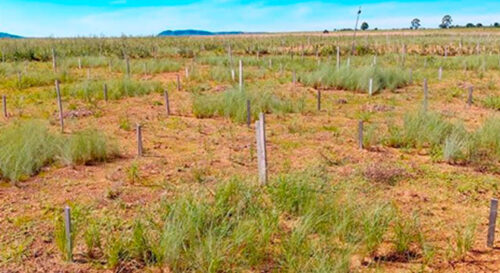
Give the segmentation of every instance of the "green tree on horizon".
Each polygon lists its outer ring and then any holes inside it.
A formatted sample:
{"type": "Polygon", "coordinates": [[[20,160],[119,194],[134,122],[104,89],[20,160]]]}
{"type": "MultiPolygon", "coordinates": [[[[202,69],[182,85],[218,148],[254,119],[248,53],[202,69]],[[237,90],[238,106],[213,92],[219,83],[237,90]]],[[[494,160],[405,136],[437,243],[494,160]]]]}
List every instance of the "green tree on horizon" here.
{"type": "Polygon", "coordinates": [[[369,26],[367,22],[363,22],[361,25],[361,30],[363,30],[363,31],[368,29],[369,27],[369,26]]]}

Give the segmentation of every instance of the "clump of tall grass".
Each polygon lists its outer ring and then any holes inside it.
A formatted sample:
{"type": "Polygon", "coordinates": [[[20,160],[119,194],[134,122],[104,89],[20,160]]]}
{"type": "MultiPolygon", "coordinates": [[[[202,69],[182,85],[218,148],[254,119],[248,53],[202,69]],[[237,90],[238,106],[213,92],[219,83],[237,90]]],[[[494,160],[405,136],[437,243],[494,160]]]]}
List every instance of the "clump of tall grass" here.
{"type": "Polygon", "coordinates": [[[480,162],[486,160],[496,160],[500,159],[500,140],[498,137],[500,134],[500,118],[490,118],[484,122],[482,126],[473,134],[472,139],[473,143],[470,145],[474,148],[471,151],[471,156],[474,161],[480,162]]]}
{"type": "MultiPolygon", "coordinates": [[[[180,71],[181,67],[180,63],[172,60],[166,59],[150,59],[148,60],[129,60],[130,67],[131,73],[136,74],[155,74],[167,72],[173,72],[180,71]]],[[[126,61],[122,60],[116,60],[112,62],[112,67],[113,71],[124,73],[127,73],[126,61]]]]}
{"type": "Polygon", "coordinates": [[[498,161],[500,158],[500,141],[497,136],[500,135],[500,118],[491,118],[485,121],[483,125],[475,131],[467,131],[462,124],[457,124],[449,122],[437,113],[423,111],[412,114],[405,115],[403,126],[389,126],[388,134],[383,140],[386,145],[398,148],[429,148],[434,156],[447,162],[453,164],[463,164],[472,163],[482,165],[488,165],[498,161]]]}
{"type": "Polygon", "coordinates": [[[251,107],[251,114],[253,118],[257,118],[260,112],[267,113],[293,113],[302,111],[304,107],[304,99],[293,101],[278,97],[270,92],[264,92],[250,91],[235,89],[230,89],[222,93],[212,94],[193,94],[193,111],[196,117],[203,118],[207,118],[217,116],[221,116],[228,117],[237,122],[245,122],[247,114],[246,103],[250,99],[251,107]]]}
{"type": "Polygon", "coordinates": [[[34,120],[17,122],[7,126],[0,132],[0,169],[0,178],[7,179],[14,183],[18,181],[23,180],[39,172],[41,168],[55,162],[74,165],[101,162],[114,157],[118,154],[116,146],[104,135],[95,130],[88,130],[75,133],[69,136],[63,136],[50,130],[45,122],[34,120]]]}
{"type": "Polygon", "coordinates": [[[373,92],[375,93],[385,89],[395,90],[408,84],[409,82],[409,73],[393,68],[384,68],[375,66],[359,67],[360,68],[344,66],[338,69],[331,65],[323,65],[317,70],[303,76],[300,79],[305,85],[312,86],[316,88],[339,88],[348,90],[369,92],[369,80],[373,78],[373,92]]]}
{"type": "Polygon", "coordinates": [[[489,96],[484,99],[483,102],[484,107],[489,108],[496,110],[500,110],[500,96],[495,96],[491,95],[493,96],[489,96]]]}
{"type": "Polygon", "coordinates": [[[62,162],[69,165],[82,165],[92,163],[103,162],[118,155],[118,151],[117,146],[109,140],[105,134],[94,129],[88,129],[75,133],[65,141],[62,147],[61,158],[62,162]]]}
{"type": "Polygon", "coordinates": [[[118,60],[117,58],[112,58],[101,56],[84,56],[82,57],[76,57],[66,58],[62,60],[62,64],[61,65],[62,67],[73,68],[78,68],[80,63],[82,68],[91,67],[95,68],[96,67],[105,67],[109,66],[110,62],[112,64],[119,61],[118,60]]]}
{"type": "Polygon", "coordinates": [[[106,82],[108,91],[108,98],[116,100],[125,97],[133,97],[147,95],[156,92],[161,92],[163,89],[160,82],[152,81],[140,81],[124,78],[123,79],[113,80],[105,82],[101,81],[85,81],[81,83],[63,87],[63,95],[89,100],[98,99],[104,99],[104,94],[103,89],[106,82]]]}
{"type": "Polygon", "coordinates": [[[58,152],[59,140],[48,128],[43,122],[37,121],[27,121],[25,122],[20,122],[9,125],[3,128],[0,133],[0,166],[0,176],[14,182],[24,179],[37,173],[44,166],[53,162],[58,152]]]}
{"type": "Polygon", "coordinates": [[[444,143],[446,137],[450,134],[453,129],[453,124],[447,121],[439,114],[431,112],[420,111],[412,114],[407,114],[404,119],[404,123],[402,127],[394,126],[390,126],[389,131],[389,135],[385,141],[387,145],[394,147],[417,148],[430,147],[432,148],[444,143]]]}
{"type": "Polygon", "coordinates": [[[37,87],[54,85],[56,79],[62,82],[69,83],[75,81],[76,77],[66,70],[62,70],[56,73],[52,72],[32,71],[27,72],[29,73],[21,73],[19,78],[18,75],[10,77],[8,80],[3,83],[6,87],[20,89],[24,89],[33,87],[37,87]]]}

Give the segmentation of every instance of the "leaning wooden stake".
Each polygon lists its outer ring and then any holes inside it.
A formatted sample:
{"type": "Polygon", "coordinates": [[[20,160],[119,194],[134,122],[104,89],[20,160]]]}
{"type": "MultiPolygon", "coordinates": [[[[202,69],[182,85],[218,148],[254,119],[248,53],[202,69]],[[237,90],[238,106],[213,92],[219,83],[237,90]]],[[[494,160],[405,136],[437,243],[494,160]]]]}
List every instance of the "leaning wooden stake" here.
{"type": "Polygon", "coordinates": [[[166,110],[167,116],[170,116],[170,112],[169,97],[168,91],[166,88],[164,91],[164,97],[166,110]]]}
{"type": "Polygon", "coordinates": [[[489,223],[488,227],[487,242],[487,246],[491,248],[493,248],[494,244],[495,232],[497,216],[498,204],[498,199],[491,199],[490,204],[489,223]]]}
{"type": "Polygon", "coordinates": [[[266,142],[265,121],[265,117],[263,113],[259,113],[259,120],[255,122],[256,129],[257,151],[258,166],[259,180],[262,185],[267,184],[267,163],[266,142]]]}
{"type": "Polygon", "coordinates": [[[468,91],[468,96],[467,103],[470,108],[473,103],[473,86],[469,86],[468,91]]]}
{"type": "Polygon", "coordinates": [[[8,117],[7,108],[7,104],[6,95],[2,95],[2,102],[3,114],[6,119],[8,117]]]}
{"type": "Polygon", "coordinates": [[[70,208],[71,207],[67,206],[64,209],[64,219],[65,229],[66,245],[67,257],[68,261],[72,262],[73,260],[73,256],[72,251],[73,245],[71,233],[71,228],[72,230],[71,223],[71,217],[70,208]]]}
{"type": "Polygon", "coordinates": [[[64,132],[64,119],[62,102],[61,95],[60,91],[59,80],[56,80],[55,83],[57,98],[58,107],[59,111],[59,116],[60,122],[61,132],[64,132]]]}
{"type": "Polygon", "coordinates": [[[138,124],[136,124],[137,143],[137,156],[140,157],[143,155],[143,151],[142,134],[142,125],[138,124]]]}
{"type": "Polygon", "coordinates": [[[362,120],[359,120],[358,125],[358,148],[362,150],[363,148],[363,135],[364,125],[362,120]]]}

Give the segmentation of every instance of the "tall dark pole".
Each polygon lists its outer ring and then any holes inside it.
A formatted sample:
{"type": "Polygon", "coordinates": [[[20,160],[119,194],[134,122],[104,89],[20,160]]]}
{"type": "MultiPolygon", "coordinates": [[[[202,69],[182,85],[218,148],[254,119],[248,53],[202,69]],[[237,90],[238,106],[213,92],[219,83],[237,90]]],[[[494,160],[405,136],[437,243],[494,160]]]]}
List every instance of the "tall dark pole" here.
{"type": "Polygon", "coordinates": [[[353,55],[355,51],[355,40],[356,36],[357,28],[359,22],[359,18],[361,13],[361,7],[360,5],[358,12],[357,11],[357,16],[355,26],[353,37],[352,45],[351,50],[351,55],[353,55]]]}

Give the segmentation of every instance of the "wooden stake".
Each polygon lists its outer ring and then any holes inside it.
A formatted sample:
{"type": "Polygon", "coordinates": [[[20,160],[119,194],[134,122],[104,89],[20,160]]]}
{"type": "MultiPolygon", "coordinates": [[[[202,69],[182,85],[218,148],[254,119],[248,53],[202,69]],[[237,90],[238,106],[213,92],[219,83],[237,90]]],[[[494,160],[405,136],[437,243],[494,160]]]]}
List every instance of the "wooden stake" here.
{"type": "Polygon", "coordinates": [[[103,87],[103,91],[104,99],[107,103],[108,100],[108,88],[106,83],[104,83],[103,87]]]}
{"type": "Polygon", "coordinates": [[[336,68],[339,69],[340,67],[340,48],[338,45],[336,48],[336,68]]]}
{"type": "Polygon", "coordinates": [[[127,77],[130,77],[131,72],[130,67],[130,62],[128,57],[126,57],[126,71],[127,77]]]}
{"type": "Polygon", "coordinates": [[[362,120],[359,120],[358,123],[358,147],[361,151],[363,148],[363,130],[364,125],[362,120]]]}
{"type": "Polygon", "coordinates": [[[168,91],[166,88],[164,91],[164,97],[166,110],[167,116],[170,116],[170,112],[169,97],[168,91]]]}
{"type": "Polygon", "coordinates": [[[82,63],[81,58],[78,58],[78,68],[81,69],[82,69],[82,63]]]}
{"type": "Polygon", "coordinates": [[[487,246],[491,248],[494,246],[495,232],[497,216],[498,204],[498,199],[491,199],[490,204],[489,223],[488,227],[487,242],[487,246]]]}
{"type": "Polygon", "coordinates": [[[369,81],[369,96],[372,96],[373,94],[373,78],[370,78],[369,81]]]}
{"type": "Polygon", "coordinates": [[[56,53],[54,48],[52,48],[52,58],[53,70],[55,74],[57,72],[57,68],[56,53]]]}
{"type": "Polygon", "coordinates": [[[6,95],[2,95],[2,102],[3,114],[5,118],[8,118],[7,108],[7,104],[6,95]]]}
{"type": "Polygon", "coordinates": [[[22,86],[22,74],[19,70],[17,73],[18,79],[18,85],[20,89],[22,86]]]}
{"type": "Polygon", "coordinates": [[[180,91],[181,89],[181,85],[180,76],[178,73],[176,76],[177,87],[177,91],[180,91]]]}
{"type": "Polygon", "coordinates": [[[61,95],[60,91],[59,80],[56,80],[55,83],[57,98],[58,107],[59,111],[59,116],[60,122],[61,132],[64,132],[64,119],[62,102],[61,95]]]}
{"type": "Polygon", "coordinates": [[[72,262],[73,260],[73,256],[72,251],[73,245],[71,233],[72,228],[71,221],[71,215],[70,208],[71,207],[67,206],[64,209],[64,217],[65,229],[66,245],[67,257],[68,261],[72,262]]]}
{"type": "Polygon", "coordinates": [[[473,86],[469,86],[468,91],[468,96],[467,103],[470,108],[473,102],[473,86]]]}
{"type": "Polygon", "coordinates": [[[423,107],[425,112],[427,112],[428,108],[428,83],[427,79],[424,79],[424,96],[423,107]]]}
{"type": "Polygon", "coordinates": [[[438,80],[441,81],[442,79],[442,75],[443,71],[442,67],[439,67],[438,74],[438,80]]]}
{"type": "Polygon", "coordinates": [[[246,102],[247,118],[247,127],[250,127],[251,123],[251,104],[250,100],[247,100],[246,102]]]}
{"type": "Polygon", "coordinates": [[[259,113],[259,119],[256,123],[256,130],[257,148],[258,170],[260,183],[263,185],[267,184],[267,165],[266,142],[265,121],[265,117],[263,113],[259,113]]]}
{"type": "Polygon", "coordinates": [[[317,90],[317,110],[320,111],[321,111],[321,91],[319,90],[317,90]]]}
{"type": "Polygon", "coordinates": [[[242,90],[243,88],[243,67],[242,60],[239,60],[239,89],[242,90]]]}
{"type": "Polygon", "coordinates": [[[235,80],[235,70],[233,69],[231,69],[231,78],[234,83],[235,80]]]}
{"type": "Polygon", "coordinates": [[[136,125],[137,143],[137,155],[138,157],[142,157],[143,153],[142,133],[142,127],[138,122],[136,125]]]}

